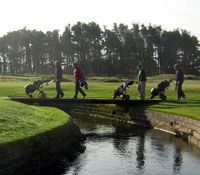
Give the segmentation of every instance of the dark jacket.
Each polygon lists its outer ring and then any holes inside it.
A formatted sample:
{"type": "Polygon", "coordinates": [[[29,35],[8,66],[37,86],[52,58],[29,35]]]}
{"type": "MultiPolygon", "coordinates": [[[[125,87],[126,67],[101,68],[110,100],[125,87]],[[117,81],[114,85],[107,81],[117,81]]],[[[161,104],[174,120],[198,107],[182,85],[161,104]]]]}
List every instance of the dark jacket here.
{"type": "Polygon", "coordinates": [[[146,81],[146,73],[144,69],[142,69],[138,71],[138,77],[137,75],[138,81],[146,81]]]}
{"type": "Polygon", "coordinates": [[[55,69],[55,78],[56,80],[60,80],[61,82],[62,78],[62,70],[61,66],[56,66],[55,69]]]}
{"type": "Polygon", "coordinates": [[[179,69],[176,70],[176,81],[181,82],[185,81],[184,80],[184,75],[183,70],[179,68],[179,69]]]}

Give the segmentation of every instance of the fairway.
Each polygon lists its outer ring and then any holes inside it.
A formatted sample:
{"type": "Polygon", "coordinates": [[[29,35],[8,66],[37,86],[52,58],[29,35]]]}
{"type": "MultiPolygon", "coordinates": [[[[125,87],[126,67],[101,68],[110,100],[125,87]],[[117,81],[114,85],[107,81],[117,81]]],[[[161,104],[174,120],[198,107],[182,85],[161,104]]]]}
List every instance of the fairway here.
{"type": "MultiPolygon", "coordinates": [[[[163,102],[159,104],[147,107],[147,109],[159,111],[167,112],[175,114],[178,114],[190,117],[200,120],[200,80],[186,80],[183,85],[183,89],[185,93],[187,98],[184,100],[179,101],[175,101],[176,95],[174,88],[175,88],[175,82],[172,82],[170,86],[166,91],[166,95],[168,100],[173,100],[173,102],[163,102]]],[[[94,78],[94,77],[88,80],[89,86],[89,90],[84,90],[87,94],[87,98],[112,98],[113,90],[120,86],[122,82],[127,81],[124,79],[115,79],[115,81],[113,77],[111,82],[102,78],[94,78]]],[[[9,80],[0,82],[0,97],[26,97],[24,90],[24,86],[27,84],[32,83],[32,78],[28,82],[26,77],[26,79],[9,80]]],[[[64,98],[72,98],[74,94],[74,84],[72,80],[67,82],[62,82],[61,86],[65,94],[64,98]]],[[[150,78],[147,82],[146,87],[146,98],[149,99],[150,97],[150,92],[151,88],[156,87],[161,80],[157,79],[150,78]]],[[[45,85],[42,89],[47,95],[47,97],[56,97],[55,83],[51,83],[53,84],[45,85]]],[[[134,84],[128,89],[128,93],[131,97],[131,99],[137,99],[139,95],[136,88],[138,86],[134,84]]],[[[37,97],[38,92],[35,92],[32,96],[37,97]]],[[[79,94],[78,98],[82,98],[80,94],[79,94]]],[[[155,99],[159,99],[157,96],[155,99]]]]}

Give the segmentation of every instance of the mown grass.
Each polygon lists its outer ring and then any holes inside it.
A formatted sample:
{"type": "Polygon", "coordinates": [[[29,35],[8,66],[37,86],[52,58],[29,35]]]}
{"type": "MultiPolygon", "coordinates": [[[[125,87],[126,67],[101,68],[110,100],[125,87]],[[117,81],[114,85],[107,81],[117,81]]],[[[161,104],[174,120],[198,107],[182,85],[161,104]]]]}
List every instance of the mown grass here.
{"type": "MultiPolygon", "coordinates": [[[[200,80],[194,80],[200,78],[194,76],[188,75],[183,85],[184,91],[187,97],[187,99],[183,101],[175,101],[176,96],[176,92],[174,91],[175,85],[174,87],[175,82],[172,82],[170,87],[166,92],[167,98],[171,101],[161,103],[156,105],[148,106],[143,106],[143,108],[147,109],[160,111],[172,113],[186,116],[194,118],[200,120],[200,80]]],[[[134,78],[128,77],[129,78],[123,77],[89,77],[88,79],[89,87],[89,91],[85,90],[87,94],[87,98],[112,98],[113,90],[120,86],[122,82],[129,80],[134,80],[134,78]]],[[[25,80],[9,80],[0,82],[0,97],[19,96],[26,96],[24,92],[24,86],[27,84],[32,82],[36,77],[28,79],[27,82],[26,76],[25,80]]],[[[150,97],[150,89],[157,86],[157,84],[162,80],[169,79],[173,79],[176,77],[173,75],[161,75],[163,76],[149,77],[146,86],[146,98],[149,99],[150,97]]],[[[63,90],[65,94],[65,98],[72,98],[74,94],[74,86],[73,79],[71,75],[64,75],[64,79],[69,81],[64,81],[61,85],[63,90]]],[[[56,96],[55,83],[53,83],[41,88],[47,93],[47,97],[52,97],[56,96]]],[[[132,99],[137,99],[139,95],[136,89],[137,84],[135,84],[129,88],[128,91],[132,99]]],[[[33,97],[37,97],[37,92],[35,92],[33,97]]],[[[78,98],[81,98],[80,93],[78,98]]],[[[158,100],[158,97],[154,98],[158,100]]],[[[18,76],[14,78],[19,78],[18,76]]]]}
{"type": "Polygon", "coordinates": [[[57,109],[58,108],[32,106],[12,101],[4,99],[0,99],[0,145],[8,142],[12,142],[18,140],[23,139],[34,136],[41,133],[45,132],[54,128],[62,125],[70,121],[69,115],[68,117],[67,114],[62,111],[57,109]]]}

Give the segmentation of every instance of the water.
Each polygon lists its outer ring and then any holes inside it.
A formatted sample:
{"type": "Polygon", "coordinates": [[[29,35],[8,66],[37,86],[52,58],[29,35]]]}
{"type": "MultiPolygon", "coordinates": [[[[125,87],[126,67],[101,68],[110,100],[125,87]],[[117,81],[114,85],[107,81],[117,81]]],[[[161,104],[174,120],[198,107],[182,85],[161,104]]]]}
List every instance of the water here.
{"type": "Polygon", "coordinates": [[[80,118],[73,119],[79,126],[81,130],[87,137],[84,145],[86,148],[84,152],[76,155],[73,159],[69,161],[64,158],[62,160],[63,171],[59,174],[70,175],[134,175],[132,174],[141,175],[200,175],[200,149],[187,143],[179,138],[164,132],[156,130],[149,130],[138,126],[121,124],[112,121],[104,121],[97,119],[80,118]]]}

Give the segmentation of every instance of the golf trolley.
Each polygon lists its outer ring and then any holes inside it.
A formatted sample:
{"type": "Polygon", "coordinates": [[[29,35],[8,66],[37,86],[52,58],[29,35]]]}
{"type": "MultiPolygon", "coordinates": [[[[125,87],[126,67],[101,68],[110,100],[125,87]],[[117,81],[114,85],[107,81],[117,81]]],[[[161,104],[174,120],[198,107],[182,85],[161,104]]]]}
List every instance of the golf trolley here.
{"type": "Polygon", "coordinates": [[[27,95],[31,98],[33,97],[32,93],[35,93],[33,92],[38,91],[38,97],[41,98],[46,98],[46,93],[45,93],[41,90],[42,88],[45,84],[48,85],[48,84],[53,82],[56,80],[50,80],[52,81],[42,79],[41,80],[37,80],[32,83],[34,84],[29,84],[24,87],[25,89],[26,96],[27,95]]]}
{"type": "Polygon", "coordinates": [[[151,91],[151,98],[152,100],[155,96],[159,96],[161,98],[159,99],[166,100],[167,98],[165,94],[164,94],[166,89],[171,85],[169,84],[173,81],[171,80],[163,80],[165,81],[161,81],[157,86],[157,88],[152,88],[151,91]]]}
{"type": "Polygon", "coordinates": [[[130,99],[130,95],[128,95],[126,91],[127,91],[127,87],[128,89],[130,85],[133,85],[134,81],[130,81],[128,82],[122,83],[122,85],[118,87],[118,88],[114,90],[113,95],[113,97],[111,98],[116,99],[117,97],[121,97],[119,98],[128,100],[130,99]]]}

